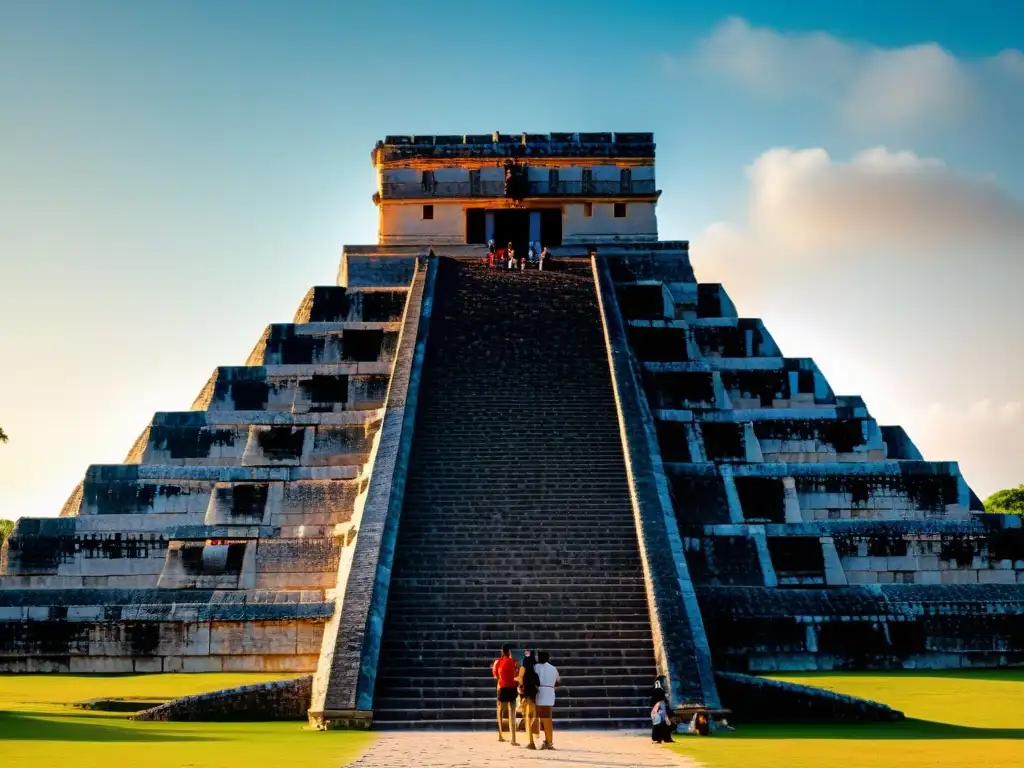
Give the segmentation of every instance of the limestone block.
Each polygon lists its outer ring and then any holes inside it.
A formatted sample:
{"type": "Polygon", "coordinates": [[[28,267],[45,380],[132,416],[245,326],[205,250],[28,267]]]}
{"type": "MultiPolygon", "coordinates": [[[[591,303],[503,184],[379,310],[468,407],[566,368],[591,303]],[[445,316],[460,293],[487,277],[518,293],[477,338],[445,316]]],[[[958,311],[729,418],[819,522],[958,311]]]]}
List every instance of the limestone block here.
{"type": "Polygon", "coordinates": [[[893,572],[881,571],[877,572],[878,582],[880,584],[885,584],[894,583],[895,580],[893,572]]]}
{"type": "Polygon", "coordinates": [[[878,574],[873,571],[848,571],[846,573],[848,583],[852,585],[857,584],[871,584],[878,583],[878,574]]]}
{"type": "Polygon", "coordinates": [[[996,567],[1004,570],[1013,570],[1013,561],[1009,559],[1003,559],[996,562],[996,567]]]}
{"type": "Polygon", "coordinates": [[[908,555],[906,556],[890,556],[886,558],[888,569],[894,571],[914,571],[918,569],[919,565],[916,557],[908,555]]]}
{"type": "Polygon", "coordinates": [[[213,654],[235,655],[240,654],[295,654],[297,645],[297,631],[295,623],[273,622],[217,622],[211,628],[210,649],[213,654]]]}
{"type": "Polygon", "coordinates": [[[871,570],[882,572],[889,570],[889,563],[887,557],[871,557],[871,570]]]}
{"type": "Polygon", "coordinates": [[[137,673],[159,673],[163,672],[163,660],[160,656],[155,658],[138,658],[134,659],[134,671],[137,673]]]}
{"type": "Polygon", "coordinates": [[[209,621],[182,624],[183,634],[183,646],[181,653],[187,656],[206,656],[210,654],[211,636],[211,629],[209,621]]]}
{"type": "Polygon", "coordinates": [[[1016,584],[1016,574],[1011,570],[980,570],[977,573],[979,583],[986,584],[1016,584]]]}
{"type": "Polygon", "coordinates": [[[129,657],[78,656],[71,656],[69,666],[69,672],[73,674],[111,674],[130,673],[134,671],[133,660],[129,657]]]}
{"type": "Polygon", "coordinates": [[[0,621],[23,621],[27,616],[27,608],[16,606],[0,606],[0,621]]]}
{"type": "Polygon", "coordinates": [[[915,575],[915,583],[923,585],[937,585],[942,583],[942,573],[937,570],[919,570],[915,575]]]}
{"type": "Polygon", "coordinates": [[[859,556],[851,556],[843,559],[843,566],[849,571],[861,571],[870,570],[871,566],[872,558],[859,556]]]}
{"type": "Polygon", "coordinates": [[[918,569],[924,571],[937,571],[940,567],[940,561],[938,555],[926,554],[928,555],[921,554],[923,555],[918,556],[918,569]]]}
{"type": "Polygon", "coordinates": [[[182,671],[187,673],[206,672],[219,672],[224,671],[223,664],[223,658],[216,656],[196,656],[182,658],[182,671]]]}
{"type": "Polygon", "coordinates": [[[251,654],[249,655],[228,656],[218,657],[221,661],[224,672],[263,672],[268,670],[265,664],[265,657],[257,654],[251,654]]]}
{"type": "Polygon", "coordinates": [[[74,621],[99,620],[105,618],[105,609],[101,606],[68,606],[67,620],[74,621]]]}
{"type": "Polygon", "coordinates": [[[324,625],[319,623],[302,622],[297,624],[296,631],[297,640],[296,643],[296,653],[300,655],[318,655],[320,651],[321,647],[324,630],[324,625]]]}
{"type": "Polygon", "coordinates": [[[30,606],[28,609],[28,619],[31,621],[47,621],[50,617],[50,608],[46,606],[30,606]]]}
{"type": "Polygon", "coordinates": [[[162,662],[163,666],[163,672],[167,673],[178,672],[183,672],[183,658],[179,656],[169,656],[163,658],[162,662]]]}

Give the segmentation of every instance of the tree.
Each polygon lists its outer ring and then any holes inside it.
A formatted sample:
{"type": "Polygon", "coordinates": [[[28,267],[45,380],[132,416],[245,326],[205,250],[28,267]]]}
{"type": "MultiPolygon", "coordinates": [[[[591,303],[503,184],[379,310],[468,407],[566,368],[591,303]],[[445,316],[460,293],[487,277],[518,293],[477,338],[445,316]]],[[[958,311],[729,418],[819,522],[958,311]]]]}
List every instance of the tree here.
{"type": "Polygon", "coordinates": [[[8,536],[12,533],[14,526],[14,521],[5,519],[0,519],[0,548],[8,536]]]}
{"type": "Polygon", "coordinates": [[[1010,514],[1024,515],[1024,483],[1016,488],[1006,489],[998,491],[987,498],[984,503],[984,507],[987,512],[1010,514]]]}
{"type": "Polygon", "coordinates": [[[0,428],[0,443],[5,443],[9,440],[7,436],[4,432],[2,428],[0,428]]]}

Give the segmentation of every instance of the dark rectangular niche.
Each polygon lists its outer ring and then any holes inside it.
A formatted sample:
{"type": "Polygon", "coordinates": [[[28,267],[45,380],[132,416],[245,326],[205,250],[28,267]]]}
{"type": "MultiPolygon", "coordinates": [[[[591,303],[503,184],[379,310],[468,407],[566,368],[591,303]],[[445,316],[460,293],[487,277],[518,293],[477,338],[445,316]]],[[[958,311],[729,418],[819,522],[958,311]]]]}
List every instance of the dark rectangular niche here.
{"type": "Polygon", "coordinates": [[[773,566],[778,573],[788,575],[823,576],[825,567],[822,546],[819,537],[799,536],[767,537],[768,547],[773,566]]]}
{"type": "Polygon", "coordinates": [[[229,446],[235,443],[235,435],[234,430],[198,427],[153,426],[150,429],[150,441],[156,449],[169,451],[171,458],[177,459],[188,458],[206,458],[212,446],[229,446]]]}
{"type": "Polygon", "coordinates": [[[718,476],[703,476],[671,475],[670,480],[670,490],[678,524],[685,525],[724,524],[729,523],[728,503],[722,479],[718,476]]]}
{"type": "Polygon", "coordinates": [[[271,326],[271,332],[267,344],[268,355],[276,353],[279,357],[281,364],[288,365],[295,365],[312,364],[322,358],[325,339],[305,334],[296,334],[294,325],[285,324],[271,326]]]}
{"type": "Polygon", "coordinates": [[[748,521],[763,521],[773,523],[785,523],[785,516],[784,488],[781,479],[773,478],[749,477],[734,477],[735,483],[744,519],[748,521]]]}
{"type": "Polygon", "coordinates": [[[309,322],[343,322],[348,316],[350,300],[345,287],[320,286],[314,288],[313,300],[309,318],[309,322]]]}
{"type": "Polygon", "coordinates": [[[217,493],[227,502],[232,516],[262,518],[268,495],[269,485],[265,483],[239,483],[226,488],[217,489],[217,493]]]}
{"type": "Polygon", "coordinates": [[[742,423],[718,422],[702,422],[700,426],[706,458],[710,461],[717,462],[731,459],[735,460],[745,458],[744,428],[742,423]]]}
{"type": "Polygon", "coordinates": [[[404,311],[407,295],[403,292],[381,291],[361,293],[362,310],[361,319],[366,322],[394,322],[400,320],[404,311]]]}
{"type": "Polygon", "coordinates": [[[692,461],[688,440],[688,424],[684,422],[658,420],[656,424],[657,435],[662,458],[663,461],[675,463],[688,463],[692,461]]]}
{"type": "Polygon", "coordinates": [[[706,406],[714,403],[714,374],[709,372],[697,371],[693,372],[651,373],[643,373],[644,387],[653,406],[657,408],[676,409],[706,406]]]}
{"type": "MultiPolygon", "coordinates": [[[[254,410],[264,410],[269,397],[269,383],[265,380],[236,380],[228,383],[227,388],[235,410],[245,411],[254,410]]],[[[220,381],[215,389],[220,390],[220,381]]]]}
{"type": "Polygon", "coordinates": [[[289,427],[272,427],[257,434],[257,439],[261,449],[268,458],[280,460],[297,458],[301,456],[304,442],[305,429],[289,427]]]}
{"type": "Polygon", "coordinates": [[[689,358],[687,351],[686,337],[684,329],[675,327],[635,327],[629,326],[628,331],[631,345],[635,355],[640,361],[659,362],[687,362],[689,358]]]}
{"type": "Polygon", "coordinates": [[[332,404],[348,402],[349,380],[347,375],[314,375],[309,379],[301,382],[300,387],[312,402],[325,403],[332,404]]]}
{"type": "Polygon", "coordinates": [[[664,318],[664,302],[662,285],[632,285],[620,286],[617,290],[617,299],[621,313],[625,319],[642,319],[651,320],[664,318]]]}
{"type": "Polygon", "coordinates": [[[385,332],[381,329],[365,329],[363,330],[344,330],[342,337],[342,358],[347,361],[364,362],[374,362],[379,360],[385,332]]]}

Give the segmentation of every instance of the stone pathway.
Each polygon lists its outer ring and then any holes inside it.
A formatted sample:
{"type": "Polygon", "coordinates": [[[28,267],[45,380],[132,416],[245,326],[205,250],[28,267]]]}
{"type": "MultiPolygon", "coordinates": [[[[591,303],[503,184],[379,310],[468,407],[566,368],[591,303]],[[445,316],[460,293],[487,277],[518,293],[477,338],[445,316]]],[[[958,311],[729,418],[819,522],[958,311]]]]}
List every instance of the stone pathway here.
{"type": "Polygon", "coordinates": [[[698,768],[699,764],[650,741],[649,732],[570,731],[556,732],[556,751],[532,751],[497,742],[496,734],[490,732],[416,731],[379,733],[375,742],[361,758],[350,764],[351,768],[399,768],[405,766],[420,768],[481,768],[487,766],[501,766],[563,768],[698,768]]]}

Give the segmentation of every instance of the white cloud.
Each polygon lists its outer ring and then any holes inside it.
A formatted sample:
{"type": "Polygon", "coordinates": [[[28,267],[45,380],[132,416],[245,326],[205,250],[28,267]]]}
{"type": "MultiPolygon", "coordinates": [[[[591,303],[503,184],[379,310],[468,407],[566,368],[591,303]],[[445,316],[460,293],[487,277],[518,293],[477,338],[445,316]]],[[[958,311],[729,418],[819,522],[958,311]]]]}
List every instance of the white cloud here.
{"type": "MultiPolygon", "coordinates": [[[[867,149],[846,162],[834,162],[823,148],[796,150],[777,148],[765,152],[748,168],[750,233],[781,252],[794,254],[838,247],[865,247],[880,245],[911,249],[952,242],[1005,245],[1019,242],[1024,236],[1024,204],[1010,196],[989,179],[955,174],[938,160],[919,157],[909,152],[891,152],[884,148],[867,149]]],[[[722,243],[721,225],[710,235],[722,243]]]]}
{"type": "Polygon", "coordinates": [[[769,98],[812,98],[834,106],[841,118],[863,128],[899,126],[968,117],[975,108],[1002,107],[1007,98],[1024,101],[1021,89],[991,81],[993,69],[1012,77],[1024,77],[1024,54],[1011,48],[993,57],[977,60],[958,59],[934,42],[889,49],[841,40],[824,32],[794,33],[754,27],[742,18],[729,18],[698,44],[695,55],[682,60],[706,74],[722,76],[769,98]]]}

